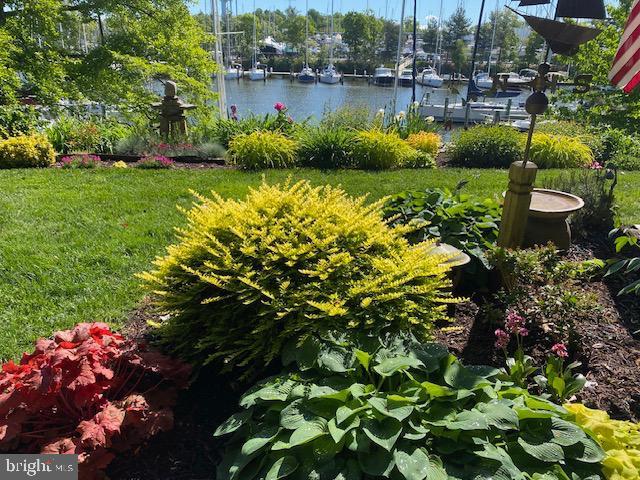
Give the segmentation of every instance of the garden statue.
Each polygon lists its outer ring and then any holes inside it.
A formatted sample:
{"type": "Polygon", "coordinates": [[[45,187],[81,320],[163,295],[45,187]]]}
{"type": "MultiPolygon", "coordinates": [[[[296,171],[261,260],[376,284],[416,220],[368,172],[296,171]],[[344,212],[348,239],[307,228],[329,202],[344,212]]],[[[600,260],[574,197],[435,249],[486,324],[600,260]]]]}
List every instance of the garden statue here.
{"type": "Polygon", "coordinates": [[[187,134],[186,112],[197,107],[194,105],[183,103],[181,99],[177,96],[177,86],[175,82],[171,81],[165,81],[165,94],[162,102],[155,103],[151,106],[159,110],[160,128],[159,126],[160,133],[163,138],[167,139],[174,135],[178,135],[183,136],[187,134]]]}

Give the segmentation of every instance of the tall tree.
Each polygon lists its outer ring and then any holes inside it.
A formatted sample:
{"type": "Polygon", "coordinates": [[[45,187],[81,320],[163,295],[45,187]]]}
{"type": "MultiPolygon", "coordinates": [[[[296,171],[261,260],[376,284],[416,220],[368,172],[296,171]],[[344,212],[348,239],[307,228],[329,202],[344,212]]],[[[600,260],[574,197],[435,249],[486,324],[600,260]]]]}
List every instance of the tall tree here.
{"type": "Polygon", "coordinates": [[[380,45],[383,29],[382,21],[378,19],[370,13],[348,12],[342,20],[343,39],[349,47],[349,55],[350,59],[356,59],[368,63],[374,63],[376,53],[380,45]]]}
{"type": "Polygon", "coordinates": [[[466,64],[468,60],[468,49],[466,44],[461,38],[455,42],[454,46],[451,50],[451,60],[454,65],[456,73],[461,73],[466,64]]]}
{"type": "Polygon", "coordinates": [[[525,68],[536,67],[542,60],[540,52],[545,46],[545,42],[543,38],[536,32],[532,32],[526,40],[524,56],[522,60],[523,64],[525,68]]]}
{"type": "Polygon", "coordinates": [[[384,46],[381,53],[384,61],[395,59],[397,52],[398,37],[400,33],[400,24],[392,20],[385,19],[383,22],[383,28],[384,46]]]}
{"type": "Polygon", "coordinates": [[[426,27],[422,31],[422,38],[424,42],[424,47],[425,51],[430,52],[435,52],[437,42],[438,38],[438,20],[434,18],[430,18],[427,23],[426,27]]]}
{"type": "MultiPolygon", "coordinates": [[[[19,70],[23,89],[43,103],[54,104],[63,98],[96,101],[114,105],[145,108],[155,96],[146,86],[151,78],[176,80],[185,96],[203,101],[212,95],[209,88],[210,78],[215,66],[210,54],[202,45],[207,44],[207,36],[199,23],[190,13],[184,0],[130,0],[123,2],[112,0],[0,0],[0,42],[9,41],[11,48],[0,53],[0,69],[5,75],[19,70]],[[92,35],[85,41],[80,33],[83,24],[92,35]]],[[[3,89],[11,90],[11,83],[3,83],[3,89]]],[[[4,100],[18,93],[9,91],[4,100]]]]}
{"type": "Polygon", "coordinates": [[[443,48],[450,52],[456,47],[456,43],[471,33],[471,21],[467,18],[465,9],[463,5],[459,4],[455,11],[445,23],[443,31],[443,48]]]}

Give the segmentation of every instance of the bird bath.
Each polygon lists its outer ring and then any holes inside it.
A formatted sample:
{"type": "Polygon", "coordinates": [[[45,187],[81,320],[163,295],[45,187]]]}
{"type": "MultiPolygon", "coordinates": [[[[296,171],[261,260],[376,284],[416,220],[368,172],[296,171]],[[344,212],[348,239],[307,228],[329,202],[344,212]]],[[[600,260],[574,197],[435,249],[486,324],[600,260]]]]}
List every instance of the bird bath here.
{"type": "Polygon", "coordinates": [[[452,245],[444,243],[437,243],[434,247],[431,253],[438,255],[443,255],[448,257],[447,261],[443,262],[441,265],[451,267],[450,277],[454,290],[460,285],[462,277],[462,267],[470,263],[471,259],[468,255],[452,245]]]}
{"type": "Polygon", "coordinates": [[[545,245],[551,241],[558,248],[562,250],[568,249],[571,244],[571,232],[568,217],[584,207],[584,200],[574,195],[560,191],[541,189],[533,189],[523,247],[531,247],[537,245],[545,245]]]}

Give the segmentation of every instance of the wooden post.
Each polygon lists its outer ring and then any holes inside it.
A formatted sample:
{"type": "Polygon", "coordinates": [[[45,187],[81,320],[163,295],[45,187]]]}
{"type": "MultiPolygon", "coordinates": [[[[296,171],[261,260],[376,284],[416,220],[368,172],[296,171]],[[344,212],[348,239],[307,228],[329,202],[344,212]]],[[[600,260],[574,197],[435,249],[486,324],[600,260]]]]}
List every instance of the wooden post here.
{"type": "Polygon", "coordinates": [[[445,125],[447,121],[449,102],[449,98],[447,97],[446,96],[444,104],[443,119],[443,123],[445,123],[445,125]]]}
{"type": "Polygon", "coordinates": [[[510,97],[507,102],[506,113],[507,121],[510,122],[510,118],[512,106],[512,100],[510,97]]]}
{"type": "Polygon", "coordinates": [[[530,162],[517,161],[511,164],[509,171],[509,184],[505,199],[501,225],[498,240],[498,245],[505,248],[517,248],[521,246],[523,241],[525,230],[527,223],[531,201],[531,195],[536,177],[538,168],[534,163],[530,162]]]}

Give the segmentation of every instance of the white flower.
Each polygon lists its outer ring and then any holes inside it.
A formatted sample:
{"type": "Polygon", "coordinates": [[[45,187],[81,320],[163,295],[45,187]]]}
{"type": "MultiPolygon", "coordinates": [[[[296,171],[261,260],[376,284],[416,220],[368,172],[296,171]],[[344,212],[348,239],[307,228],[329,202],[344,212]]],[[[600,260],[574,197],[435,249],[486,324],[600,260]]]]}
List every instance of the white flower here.
{"type": "Polygon", "coordinates": [[[435,120],[436,119],[432,116],[427,116],[425,120],[429,123],[433,123],[435,120]]]}
{"type": "Polygon", "coordinates": [[[399,119],[400,117],[401,119],[406,117],[406,112],[404,111],[400,111],[398,115],[399,119]]]}

